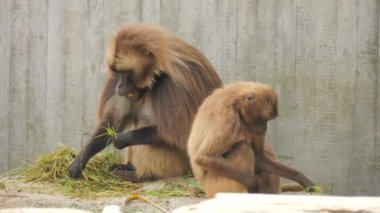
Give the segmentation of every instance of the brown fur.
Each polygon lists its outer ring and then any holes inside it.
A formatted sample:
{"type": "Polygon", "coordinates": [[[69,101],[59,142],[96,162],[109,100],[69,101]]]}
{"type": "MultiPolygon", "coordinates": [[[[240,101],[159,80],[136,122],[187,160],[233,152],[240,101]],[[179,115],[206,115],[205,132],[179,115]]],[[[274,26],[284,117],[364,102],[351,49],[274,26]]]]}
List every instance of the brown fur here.
{"type": "Polygon", "coordinates": [[[98,125],[97,130],[103,128],[105,124],[109,123],[121,130],[128,126],[128,130],[140,128],[146,126],[156,126],[159,136],[165,144],[129,147],[127,159],[135,166],[137,176],[142,179],[152,177],[157,178],[175,176],[182,174],[190,168],[189,161],[186,154],[187,142],[193,118],[200,104],[215,88],[220,87],[222,83],[212,65],[201,52],[174,34],[164,29],[148,24],[132,24],[122,27],[116,32],[110,43],[107,54],[107,60],[108,66],[107,70],[108,80],[101,96],[98,108],[98,125]],[[117,92],[117,82],[121,76],[128,76],[133,86],[126,91],[122,90],[117,92]],[[144,104],[138,104],[139,94],[143,94],[144,104]],[[126,97],[129,94],[131,98],[126,97]]]}
{"type": "Polygon", "coordinates": [[[277,96],[273,89],[265,84],[246,82],[239,82],[217,90],[202,103],[194,120],[188,144],[188,153],[190,157],[191,166],[196,178],[203,186],[207,196],[211,197],[218,192],[246,192],[279,193],[281,189],[279,176],[262,170],[261,164],[268,158],[273,161],[277,162],[275,154],[270,146],[265,143],[266,122],[276,117],[278,113],[278,101],[277,96]]]}
{"type": "MultiPolygon", "coordinates": [[[[172,145],[178,146],[181,150],[186,150],[186,142],[191,126],[191,122],[198,107],[204,99],[216,88],[222,85],[221,81],[211,64],[201,52],[174,34],[161,28],[147,24],[133,24],[119,28],[112,40],[108,53],[108,65],[121,72],[133,70],[133,78],[138,88],[147,88],[151,89],[150,96],[153,108],[154,120],[163,136],[172,145]],[[170,76],[157,84],[155,76],[165,75],[170,76]],[[148,50],[152,56],[147,58],[141,55],[141,49],[148,50]]],[[[114,77],[114,72],[110,69],[106,71],[112,80],[114,77]]]]}

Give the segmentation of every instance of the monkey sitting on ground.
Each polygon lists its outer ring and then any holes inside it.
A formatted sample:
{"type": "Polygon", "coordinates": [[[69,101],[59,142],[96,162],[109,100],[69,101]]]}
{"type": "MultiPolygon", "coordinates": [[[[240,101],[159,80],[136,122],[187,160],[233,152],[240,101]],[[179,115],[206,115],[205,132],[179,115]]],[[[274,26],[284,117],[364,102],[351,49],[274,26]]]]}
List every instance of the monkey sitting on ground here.
{"type": "Polygon", "coordinates": [[[113,128],[118,132],[113,143],[116,148],[121,149],[128,146],[130,155],[127,156],[129,163],[125,170],[118,171],[116,175],[127,180],[138,182],[168,177],[179,176],[190,170],[190,165],[187,153],[187,143],[192,121],[198,108],[202,102],[214,89],[222,86],[221,80],[213,67],[206,57],[197,49],[174,34],[162,28],[148,24],[130,24],[119,29],[113,37],[109,46],[107,57],[107,70],[108,78],[102,93],[98,107],[97,122],[96,128],[92,137],[88,143],[75,158],[69,168],[70,177],[79,178],[88,161],[93,156],[109,145],[109,135],[105,135],[107,126],[113,128]]]}
{"type": "Polygon", "coordinates": [[[211,197],[218,192],[246,192],[277,193],[281,192],[279,176],[293,180],[307,188],[315,185],[300,172],[279,162],[270,146],[264,142],[268,121],[275,118],[278,114],[277,95],[271,87],[265,84],[249,82],[238,82],[216,90],[202,103],[194,119],[188,143],[188,152],[193,172],[196,178],[203,186],[206,196],[211,197]]]}

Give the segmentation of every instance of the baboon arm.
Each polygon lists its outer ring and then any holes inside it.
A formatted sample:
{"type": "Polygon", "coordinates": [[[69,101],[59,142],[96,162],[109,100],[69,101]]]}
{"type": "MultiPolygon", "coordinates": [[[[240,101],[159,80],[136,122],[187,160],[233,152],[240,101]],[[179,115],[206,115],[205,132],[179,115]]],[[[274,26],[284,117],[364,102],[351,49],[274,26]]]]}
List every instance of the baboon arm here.
{"type": "Polygon", "coordinates": [[[235,180],[250,188],[254,187],[256,183],[255,182],[253,175],[250,175],[236,169],[237,168],[228,162],[228,161],[221,157],[220,157],[198,156],[195,160],[195,162],[206,169],[209,169],[219,173],[224,176],[235,180]]]}
{"type": "Polygon", "coordinates": [[[161,144],[165,143],[163,138],[158,134],[156,126],[147,126],[149,127],[145,127],[138,129],[133,130],[123,133],[117,133],[115,137],[111,138],[114,145],[117,149],[122,149],[128,146],[137,145],[161,144]]]}
{"type": "Polygon", "coordinates": [[[196,154],[195,162],[202,167],[216,172],[226,177],[237,181],[250,188],[254,187],[256,183],[253,174],[248,174],[242,171],[237,169],[233,164],[224,158],[223,159],[223,154],[227,153],[233,149],[233,146],[243,142],[242,141],[231,138],[228,131],[220,132],[218,136],[214,135],[212,139],[208,138],[203,138],[203,141],[196,154]],[[220,139],[224,139],[221,142],[220,139]]]}
{"type": "Polygon", "coordinates": [[[306,188],[316,185],[308,179],[304,174],[299,171],[280,162],[263,153],[262,155],[256,156],[258,159],[256,160],[256,164],[257,170],[258,170],[280,176],[297,182],[306,188]]]}
{"type": "Polygon", "coordinates": [[[112,126],[112,119],[104,119],[98,126],[95,131],[91,138],[92,138],[88,143],[76,156],[74,160],[71,164],[69,168],[69,173],[71,177],[76,178],[80,177],[82,173],[82,171],[85,167],[90,158],[101,151],[102,150],[109,145],[110,141],[108,135],[106,135],[106,127],[111,124],[112,126]]]}

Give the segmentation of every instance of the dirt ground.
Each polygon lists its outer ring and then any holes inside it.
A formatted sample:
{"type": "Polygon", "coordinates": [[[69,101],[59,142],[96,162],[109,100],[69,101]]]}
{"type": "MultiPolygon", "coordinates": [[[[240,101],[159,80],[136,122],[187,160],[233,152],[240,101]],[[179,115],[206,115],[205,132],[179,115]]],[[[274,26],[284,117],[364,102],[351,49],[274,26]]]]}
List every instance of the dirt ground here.
{"type": "MultiPolygon", "coordinates": [[[[9,179],[1,179],[2,186],[0,188],[0,210],[10,208],[32,207],[45,208],[72,208],[85,210],[93,212],[101,212],[105,206],[114,205],[121,207],[122,212],[163,212],[163,211],[150,204],[140,200],[134,200],[127,204],[125,204],[125,200],[131,192],[126,192],[125,196],[119,197],[104,197],[93,199],[84,199],[72,198],[52,192],[44,194],[39,191],[46,191],[46,187],[50,186],[30,183],[24,183],[7,178],[9,179]]],[[[179,207],[201,202],[205,198],[180,197],[176,197],[160,199],[156,197],[144,195],[156,204],[169,212],[179,207]]],[[[160,189],[165,183],[165,181],[155,181],[157,182],[146,183],[143,187],[143,189],[160,189]]]]}

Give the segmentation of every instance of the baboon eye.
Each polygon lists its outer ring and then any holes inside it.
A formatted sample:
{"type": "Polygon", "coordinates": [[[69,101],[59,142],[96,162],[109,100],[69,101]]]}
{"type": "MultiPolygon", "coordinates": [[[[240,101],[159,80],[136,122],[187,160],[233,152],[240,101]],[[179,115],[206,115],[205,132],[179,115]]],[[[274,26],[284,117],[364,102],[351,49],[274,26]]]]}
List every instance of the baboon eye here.
{"type": "Polygon", "coordinates": [[[255,99],[255,95],[253,94],[248,96],[247,95],[247,100],[250,101],[254,100],[255,99]]]}
{"type": "Polygon", "coordinates": [[[145,48],[141,48],[140,51],[141,54],[147,57],[150,57],[151,56],[151,52],[147,49],[145,48]]]}
{"type": "Polygon", "coordinates": [[[112,72],[116,73],[117,74],[122,74],[126,72],[124,71],[122,71],[114,69],[111,68],[112,72]]]}
{"type": "Polygon", "coordinates": [[[117,69],[116,71],[115,65],[110,65],[109,67],[112,71],[113,72],[117,73],[118,71],[117,69]]]}

